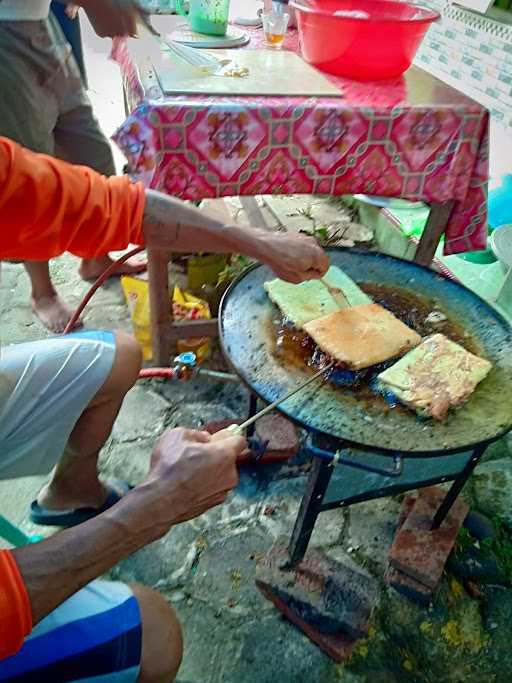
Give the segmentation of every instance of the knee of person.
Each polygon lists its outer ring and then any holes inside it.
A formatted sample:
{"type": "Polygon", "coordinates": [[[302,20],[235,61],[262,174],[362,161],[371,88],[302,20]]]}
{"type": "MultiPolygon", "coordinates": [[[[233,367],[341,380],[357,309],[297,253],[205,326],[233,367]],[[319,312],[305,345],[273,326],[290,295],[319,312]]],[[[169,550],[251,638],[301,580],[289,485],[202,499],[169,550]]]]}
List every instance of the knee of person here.
{"type": "Polygon", "coordinates": [[[140,669],[138,683],[172,683],[175,679],[181,663],[183,652],[183,643],[181,626],[174,611],[161,595],[154,590],[138,584],[132,584],[131,587],[138,602],[141,616],[142,636],[142,645],[140,669]]]}
{"type": "Polygon", "coordinates": [[[130,388],[136,380],[140,371],[142,364],[142,349],[135,337],[122,331],[115,331],[116,347],[116,358],[115,362],[122,368],[122,373],[119,378],[130,388]]]}

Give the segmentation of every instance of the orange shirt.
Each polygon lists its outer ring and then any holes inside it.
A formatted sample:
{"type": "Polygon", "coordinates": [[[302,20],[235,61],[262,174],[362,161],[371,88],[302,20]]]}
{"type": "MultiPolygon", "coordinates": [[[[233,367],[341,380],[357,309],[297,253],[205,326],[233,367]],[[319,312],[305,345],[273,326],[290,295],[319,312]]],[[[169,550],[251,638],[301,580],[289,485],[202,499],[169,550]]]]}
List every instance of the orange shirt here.
{"type": "Polygon", "coordinates": [[[29,598],[20,572],[13,556],[9,550],[0,550],[0,660],[16,653],[22,647],[25,637],[32,631],[32,613],[29,598]]]}
{"type": "Polygon", "coordinates": [[[145,203],[144,187],[140,184],[134,184],[125,176],[107,178],[86,167],[78,166],[26,150],[7,138],[0,137],[0,259],[33,260],[47,260],[68,251],[80,257],[93,258],[113,251],[125,249],[130,243],[143,245],[142,220],[145,203]]]}
{"type": "MultiPolygon", "coordinates": [[[[143,244],[142,219],[145,203],[144,187],[139,184],[132,184],[127,177],[106,178],[88,168],[74,165],[26,150],[10,140],[0,137],[0,259],[45,260],[68,251],[78,256],[90,258],[126,248],[128,244],[143,244]]],[[[13,654],[19,650],[32,625],[30,605],[21,575],[9,551],[0,551],[0,659],[13,654]]]]}

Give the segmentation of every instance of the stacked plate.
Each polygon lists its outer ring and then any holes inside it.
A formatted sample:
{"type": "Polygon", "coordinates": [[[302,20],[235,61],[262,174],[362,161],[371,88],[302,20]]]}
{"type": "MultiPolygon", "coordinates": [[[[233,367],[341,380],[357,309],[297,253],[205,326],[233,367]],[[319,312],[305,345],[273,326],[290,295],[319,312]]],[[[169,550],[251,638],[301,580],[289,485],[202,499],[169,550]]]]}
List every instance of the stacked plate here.
{"type": "Polygon", "coordinates": [[[223,49],[240,47],[247,44],[250,39],[247,33],[235,26],[229,25],[225,36],[209,36],[194,32],[190,27],[188,23],[183,23],[176,27],[176,29],[167,37],[174,41],[190,47],[210,49],[218,48],[223,49]]]}

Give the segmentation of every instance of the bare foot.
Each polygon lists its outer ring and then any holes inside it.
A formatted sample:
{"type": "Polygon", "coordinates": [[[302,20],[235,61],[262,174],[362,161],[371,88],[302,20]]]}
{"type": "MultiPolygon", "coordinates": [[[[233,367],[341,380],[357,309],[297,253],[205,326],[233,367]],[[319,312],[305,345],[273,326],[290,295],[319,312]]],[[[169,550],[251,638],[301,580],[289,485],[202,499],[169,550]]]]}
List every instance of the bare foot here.
{"type": "MultiPolygon", "coordinates": [[[[73,308],[65,303],[57,294],[51,296],[31,297],[31,305],[33,311],[45,327],[51,331],[57,333],[62,333],[74,312],[73,308]]],[[[82,326],[82,322],[78,320],[75,326],[77,328],[82,326]]]]}
{"type": "MultiPolygon", "coordinates": [[[[114,262],[108,255],[97,259],[83,259],[79,269],[79,273],[83,280],[94,281],[114,262]]],[[[123,275],[133,275],[141,273],[147,270],[147,261],[133,257],[121,265],[112,273],[111,277],[123,275]]]]}

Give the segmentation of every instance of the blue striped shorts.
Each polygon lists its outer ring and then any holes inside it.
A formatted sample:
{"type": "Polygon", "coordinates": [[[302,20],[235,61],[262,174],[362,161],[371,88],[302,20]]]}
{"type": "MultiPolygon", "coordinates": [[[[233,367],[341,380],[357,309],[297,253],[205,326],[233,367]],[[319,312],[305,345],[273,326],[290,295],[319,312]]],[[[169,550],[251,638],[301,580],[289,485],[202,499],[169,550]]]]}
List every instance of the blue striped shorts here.
{"type": "Polygon", "coordinates": [[[97,580],[93,582],[72,596],[38,624],[25,642],[19,653],[0,662],[0,683],[70,683],[77,681],[84,683],[134,683],[139,676],[142,638],[141,620],[138,603],[128,585],[122,583],[97,580]]]}

